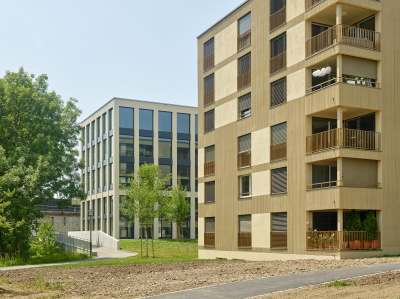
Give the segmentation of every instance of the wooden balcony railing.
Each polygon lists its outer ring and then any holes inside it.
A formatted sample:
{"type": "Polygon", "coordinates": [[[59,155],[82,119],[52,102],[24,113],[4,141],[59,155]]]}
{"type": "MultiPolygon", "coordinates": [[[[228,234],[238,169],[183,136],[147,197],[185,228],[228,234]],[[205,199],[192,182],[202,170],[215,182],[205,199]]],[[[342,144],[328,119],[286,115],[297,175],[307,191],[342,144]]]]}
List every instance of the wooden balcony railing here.
{"type": "Polygon", "coordinates": [[[305,9],[307,10],[314,6],[315,5],[316,5],[326,0],[305,0],[305,9]]]}
{"type": "Polygon", "coordinates": [[[214,65],[214,53],[213,53],[208,56],[204,58],[203,63],[203,71],[205,71],[213,67],[214,65]]]}
{"type": "Polygon", "coordinates": [[[381,249],[381,236],[380,232],[370,235],[365,231],[310,231],[306,233],[307,249],[326,250],[374,250],[381,249]]]}
{"type": "Polygon", "coordinates": [[[270,161],[272,161],[286,158],[287,156],[287,144],[286,142],[270,146],[270,161]]]}
{"type": "Polygon", "coordinates": [[[340,180],[336,180],[338,181],[333,181],[323,182],[311,184],[306,185],[307,189],[309,190],[326,188],[339,186],[340,187],[347,187],[368,188],[380,188],[382,183],[378,182],[370,182],[360,181],[340,180]]]}
{"type": "Polygon", "coordinates": [[[248,30],[248,31],[239,36],[237,40],[237,47],[238,51],[239,51],[244,48],[250,45],[251,43],[251,30],[248,30]]]}
{"type": "Polygon", "coordinates": [[[286,51],[285,51],[270,59],[270,74],[272,74],[286,68],[286,51]]]}
{"type": "Polygon", "coordinates": [[[213,175],[215,174],[215,161],[210,161],[212,162],[208,162],[204,163],[204,176],[213,175]]]}
{"type": "Polygon", "coordinates": [[[286,23],[286,6],[285,6],[270,16],[270,32],[277,28],[283,24],[286,23]]]}
{"type": "Polygon", "coordinates": [[[215,244],[215,233],[204,233],[204,246],[213,246],[214,248],[215,244]]]}
{"type": "Polygon", "coordinates": [[[239,232],[238,235],[238,247],[252,247],[251,232],[239,232]]]}
{"type": "Polygon", "coordinates": [[[373,31],[341,24],[332,27],[306,41],[306,56],[308,57],[329,47],[341,43],[356,46],[373,50],[380,50],[380,33],[373,31]]]}
{"type": "Polygon", "coordinates": [[[204,94],[204,106],[208,105],[212,103],[214,103],[214,89],[213,89],[205,93],[204,94]]]}
{"type": "Polygon", "coordinates": [[[239,90],[250,85],[251,83],[251,70],[242,74],[237,77],[237,89],[239,90]]]}
{"type": "Polygon", "coordinates": [[[287,232],[271,232],[270,235],[270,247],[273,248],[287,248],[287,232]]]}
{"type": "Polygon", "coordinates": [[[310,153],[332,148],[349,148],[370,150],[381,151],[381,132],[366,131],[342,128],[338,128],[336,129],[326,131],[306,137],[306,152],[310,153]]]}
{"type": "Polygon", "coordinates": [[[238,154],[238,168],[247,167],[247,166],[251,166],[251,151],[247,151],[238,154]]]}

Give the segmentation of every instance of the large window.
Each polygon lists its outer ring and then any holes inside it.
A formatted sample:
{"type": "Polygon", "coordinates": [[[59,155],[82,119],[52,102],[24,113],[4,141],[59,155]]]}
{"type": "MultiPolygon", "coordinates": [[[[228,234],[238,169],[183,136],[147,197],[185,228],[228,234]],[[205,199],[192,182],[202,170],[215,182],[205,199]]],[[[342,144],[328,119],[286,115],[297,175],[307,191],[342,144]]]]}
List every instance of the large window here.
{"type": "Polygon", "coordinates": [[[287,88],[286,77],[271,83],[271,107],[273,107],[287,102],[287,88]]]}
{"type": "Polygon", "coordinates": [[[205,225],[204,244],[206,246],[215,246],[215,217],[206,217],[205,220],[205,225]]]}
{"type": "Polygon", "coordinates": [[[251,13],[248,13],[238,21],[238,51],[251,44],[251,13]]]}
{"type": "Polygon", "coordinates": [[[177,113],[177,133],[190,134],[190,114],[177,113]]]}
{"type": "Polygon", "coordinates": [[[251,175],[245,175],[247,176],[243,176],[239,177],[239,192],[240,198],[242,198],[251,197],[252,193],[252,186],[251,179],[251,175]]]}
{"type": "Polygon", "coordinates": [[[96,123],[97,127],[96,125],[97,130],[96,128],[97,134],[96,133],[97,137],[100,137],[101,133],[101,126],[100,122],[101,118],[99,116],[96,121],[96,123]]]}
{"type": "Polygon", "coordinates": [[[287,212],[282,212],[280,213],[271,213],[271,226],[270,247],[273,248],[287,248],[287,212]]]}
{"type": "Polygon", "coordinates": [[[91,126],[91,137],[92,141],[95,141],[95,121],[92,121],[91,126]]]}
{"type": "MultiPolygon", "coordinates": [[[[171,174],[172,173],[172,166],[170,165],[158,165],[158,166],[161,171],[163,177],[165,177],[171,174]]],[[[166,182],[166,185],[167,187],[172,186],[172,175],[171,175],[169,181],[166,182]]]]}
{"type": "Polygon", "coordinates": [[[134,163],[132,162],[120,162],[119,165],[119,183],[125,185],[125,186],[129,184],[130,184],[131,178],[132,178],[131,175],[134,171],[134,163]]]}
{"type": "Polygon", "coordinates": [[[113,186],[113,164],[109,164],[109,182],[108,182],[110,186],[110,190],[112,186],[113,188],[112,184],[113,186]]]}
{"type": "Polygon", "coordinates": [[[207,163],[214,162],[215,160],[215,145],[211,145],[213,146],[206,147],[205,150],[205,163],[207,163]]]}
{"type": "Polygon", "coordinates": [[[102,143],[103,145],[103,160],[106,161],[107,159],[107,141],[105,140],[104,139],[102,143]]]}
{"type": "Polygon", "coordinates": [[[239,119],[241,119],[247,117],[251,115],[251,93],[249,93],[245,95],[238,98],[238,109],[239,119]]]}
{"type": "Polygon", "coordinates": [[[134,137],[129,135],[120,135],[119,138],[119,146],[120,156],[133,156],[134,154],[134,137]]]}
{"type": "Polygon", "coordinates": [[[210,181],[212,182],[205,182],[205,202],[215,202],[215,181],[210,181]]]}
{"type": "Polygon", "coordinates": [[[188,140],[178,140],[177,143],[177,159],[182,160],[190,160],[190,141],[188,140]]]}
{"type": "Polygon", "coordinates": [[[205,118],[204,119],[205,123],[203,124],[205,125],[204,130],[206,132],[213,130],[214,130],[214,109],[209,111],[208,111],[204,113],[205,118]]]}
{"type": "Polygon", "coordinates": [[[273,194],[286,193],[287,191],[287,168],[285,167],[283,168],[275,169],[271,170],[271,193],[273,194]]]}
{"type": "Polygon", "coordinates": [[[181,182],[182,188],[187,188],[188,191],[190,191],[190,166],[186,166],[178,165],[177,168],[177,173],[180,178],[181,182]]]}
{"type": "Polygon", "coordinates": [[[286,145],[287,133],[287,127],[286,122],[271,127],[271,139],[270,156],[270,160],[272,161],[280,159],[286,158],[287,144],[286,145]]]}
{"type": "Polygon", "coordinates": [[[151,137],[146,137],[140,136],[139,139],[139,156],[142,157],[153,157],[153,138],[151,137]]]}
{"type": "Polygon", "coordinates": [[[158,114],[158,131],[165,132],[172,132],[172,114],[171,112],[159,111],[158,114]]]}
{"type": "Polygon", "coordinates": [[[109,157],[112,157],[113,155],[113,136],[110,136],[108,140],[109,146],[109,157]]]}
{"type": "Polygon", "coordinates": [[[103,190],[106,190],[107,188],[107,166],[104,166],[103,169],[103,190]]]}
{"type": "Polygon", "coordinates": [[[238,243],[238,247],[250,247],[252,246],[251,237],[251,224],[252,226],[251,219],[251,215],[239,215],[239,226],[238,243]]]}
{"type": "Polygon", "coordinates": [[[205,71],[214,66],[214,38],[212,38],[205,43],[204,44],[204,53],[203,70],[205,71]]]}
{"type": "Polygon", "coordinates": [[[108,112],[108,129],[111,130],[113,129],[113,109],[110,109],[108,112]]]}
{"type": "Polygon", "coordinates": [[[124,128],[133,129],[134,127],[134,108],[120,107],[119,108],[119,126],[120,128],[124,128]]]}
{"type": "Polygon", "coordinates": [[[204,106],[205,106],[214,102],[214,74],[212,74],[204,78],[204,106]]]}
{"type": "Polygon", "coordinates": [[[237,84],[238,90],[248,86],[251,84],[251,53],[249,53],[244,56],[238,59],[238,80],[237,84]]]}
{"type": "Polygon", "coordinates": [[[144,130],[153,131],[153,110],[141,109],[139,109],[139,128],[140,130],[144,130]]]}
{"type": "Polygon", "coordinates": [[[106,132],[106,125],[107,127],[106,118],[106,114],[105,112],[102,116],[102,134],[105,134],[106,132]]]}
{"type": "Polygon", "coordinates": [[[251,134],[247,134],[238,138],[238,168],[246,167],[251,165],[251,134]]]}
{"type": "Polygon", "coordinates": [[[286,68],[286,33],[283,33],[283,34],[271,40],[271,51],[270,70],[270,74],[272,74],[286,68]]]}
{"type": "Polygon", "coordinates": [[[171,159],[172,157],[172,143],[171,139],[161,138],[158,139],[159,151],[159,158],[171,159]]]}

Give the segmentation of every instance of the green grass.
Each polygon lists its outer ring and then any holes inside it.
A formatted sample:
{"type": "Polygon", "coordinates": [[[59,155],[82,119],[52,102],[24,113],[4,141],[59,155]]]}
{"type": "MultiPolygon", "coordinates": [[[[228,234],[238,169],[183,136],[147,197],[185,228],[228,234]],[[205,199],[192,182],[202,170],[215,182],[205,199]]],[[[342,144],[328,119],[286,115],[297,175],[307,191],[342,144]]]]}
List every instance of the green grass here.
{"type": "Polygon", "coordinates": [[[0,267],[18,266],[25,265],[31,265],[42,264],[55,263],[73,261],[87,259],[88,255],[87,254],[77,253],[68,253],[66,254],[62,253],[59,253],[41,258],[35,258],[29,259],[26,263],[23,259],[17,258],[0,258],[0,267]]]}
{"type": "Polygon", "coordinates": [[[339,281],[335,280],[335,281],[328,284],[327,287],[340,287],[351,286],[352,284],[348,282],[343,281],[339,281]]]}

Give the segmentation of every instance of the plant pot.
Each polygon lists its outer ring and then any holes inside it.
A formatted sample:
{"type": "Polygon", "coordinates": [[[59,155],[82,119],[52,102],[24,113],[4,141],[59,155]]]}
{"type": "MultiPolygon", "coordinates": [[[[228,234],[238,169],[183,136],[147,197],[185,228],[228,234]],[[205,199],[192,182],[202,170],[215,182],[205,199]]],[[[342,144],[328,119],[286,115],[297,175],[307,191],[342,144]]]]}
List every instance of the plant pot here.
{"type": "Polygon", "coordinates": [[[318,249],[322,249],[322,244],[318,244],[318,249]]]}
{"type": "Polygon", "coordinates": [[[343,241],[343,249],[348,249],[349,243],[348,241],[343,241]]]}
{"type": "Polygon", "coordinates": [[[372,240],[370,246],[371,249],[377,249],[379,245],[378,240],[372,240]]]}
{"type": "Polygon", "coordinates": [[[361,242],[359,240],[355,240],[354,243],[354,248],[352,249],[360,249],[361,245],[361,242]]]}
{"type": "Polygon", "coordinates": [[[371,242],[369,241],[363,241],[363,248],[365,249],[369,249],[370,248],[371,242]]]}
{"type": "Polygon", "coordinates": [[[318,248],[318,244],[317,243],[313,243],[313,247],[314,249],[318,248]]]}

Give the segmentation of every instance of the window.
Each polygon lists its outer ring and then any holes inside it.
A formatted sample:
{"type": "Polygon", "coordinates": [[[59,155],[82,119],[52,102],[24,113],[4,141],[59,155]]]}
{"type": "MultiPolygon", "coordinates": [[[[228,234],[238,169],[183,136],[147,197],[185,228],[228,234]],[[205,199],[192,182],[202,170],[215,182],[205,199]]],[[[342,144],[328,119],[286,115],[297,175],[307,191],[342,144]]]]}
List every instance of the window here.
{"type": "Polygon", "coordinates": [[[97,127],[97,137],[100,137],[101,131],[100,133],[101,128],[100,123],[101,118],[99,116],[96,121],[97,127]]]}
{"type": "Polygon", "coordinates": [[[92,141],[95,141],[95,121],[92,121],[91,126],[91,137],[92,141]]]}
{"type": "Polygon", "coordinates": [[[286,22],[286,8],[285,10],[286,4],[286,0],[271,0],[270,3],[270,32],[277,28],[286,22]]]}
{"type": "Polygon", "coordinates": [[[91,151],[92,151],[91,156],[91,165],[93,165],[94,167],[95,163],[95,146],[92,146],[91,151]]]}
{"type": "Polygon", "coordinates": [[[109,196],[109,210],[110,218],[113,214],[113,209],[114,211],[113,206],[113,196],[109,196]]]}
{"type": "Polygon", "coordinates": [[[215,217],[206,217],[205,220],[205,225],[204,244],[206,246],[215,246],[215,217]]]}
{"type": "Polygon", "coordinates": [[[190,134],[190,114],[177,113],[177,133],[188,134],[190,134]]]}
{"type": "Polygon", "coordinates": [[[271,170],[271,193],[273,194],[286,193],[287,191],[287,167],[283,168],[275,169],[271,170]]]}
{"type": "Polygon", "coordinates": [[[251,53],[249,53],[244,56],[238,59],[238,79],[237,86],[238,90],[239,90],[248,86],[251,84],[251,53]]]}
{"type": "Polygon", "coordinates": [[[133,156],[134,154],[134,147],[133,142],[134,144],[134,138],[133,136],[125,135],[119,135],[119,146],[120,156],[133,156]]]}
{"type": "Polygon", "coordinates": [[[113,136],[110,136],[109,139],[108,144],[109,142],[109,157],[112,157],[113,155],[113,136]]]}
{"type": "Polygon", "coordinates": [[[97,201],[97,220],[98,218],[97,230],[101,230],[101,198],[98,198],[97,201]]]}
{"type": "MultiPolygon", "coordinates": [[[[172,166],[170,165],[158,165],[158,166],[161,171],[162,175],[164,178],[172,173],[172,166]]],[[[172,174],[170,180],[166,182],[166,185],[167,187],[172,186],[172,174]]]]}
{"type": "Polygon", "coordinates": [[[85,136],[85,129],[82,129],[82,133],[83,145],[84,147],[86,145],[85,136]]]}
{"type": "Polygon", "coordinates": [[[172,114],[171,112],[159,111],[158,114],[158,131],[165,132],[172,132],[172,114]]]}
{"type": "Polygon", "coordinates": [[[249,93],[245,95],[238,98],[238,107],[239,119],[241,119],[247,117],[251,115],[251,93],[249,93]]]}
{"type": "Polygon", "coordinates": [[[251,215],[239,215],[239,226],[238,243],[238,247],[250,247],[252,246],[251,237],[251,224],[252,226],[251,219],[251,215]]]}
{"type": "Polygon", "coordinates": [[[239,189],[240,194],[240,198],[242,198],[251,197],[252,193],[251,176],[252,175],[248,175],[246,176],[241,176],[239,179],[239,185],[240,191],[239,189]]]}
{"type": "Polygon", "coordinates": [[[99,144],[95,147],[97,147],[97,162],[100,162],[101,161],[101,157],[100,159],[101,156],[101,152],[100,154],[101,149],[101,145],[99,144]]]}
{"type": "Polygon", "coordinates": [[[142,157],[153,157],[153,138],[151,137],[146,137],[140,136],[139,139],[139,156],[142,157]]]}
{"type": "Polygon", "coordinates": [[[159,158],[172,159],[172,143],[171,139],[159,138],[158,144],[159,146],[159,158]]]}
{"type": "Polygon", "coordinates": [[[286,122],[281,124],[277,125],[271,127],[271,139],[270,156],[270,160],[272,161],[286,158],[287,154],[287,145],[286,141],[287,137],[287,126],[286,122]]]}
{"type": "MultiPolygon", "coordinates": [[[[101,188],[101,180],[100,181],[101,175],[101,169],[97,169],[97,188],[101,188]]],[[[101,192],[101,190],[101,189],[97,191],[100,192],[101,192]]]]}
{"type": "Polygon", "coordinates": [[[130,183],[131,179],[131,176],[134,171],[134,163],[132,162],[120,162],[119,165],[119,183],[122,184],[126,185],[130,183]]]}
{"type": "Polygon", "coordinates": [[[86,129],[87,143],[90,143],[90,125],[87,125],[86,129]]]}
{"type": "Polygon", "coordinates": [[[102,134],[105,134],[106,132],[106,114],[105,112],[102,116],[102,134]]]}
{"type": "Polygon", "coordinates": [[[283,34],[271,40],[271,51],[270,70],[270,74],[272,74],[286,68],[286,33],[283,33],[283,34]]]}
{"type": "Polygon", "coordinates": [[[186,166],[178,165],[177,168],[177,173],[179,178],[180,176],[181,184],[183,189],[187,188],[188,191],[190,191],[190,166],[186,166]]]}
{"type": "Polygon", "coordinates": [[[107,216],[107,197],[103,197],[103,216],[107,216]]]}
{"type": "Polygon", "coordinates": [[[177,159],[180,160],[190,160],[190,141],[188,140],[178,140],[177,143],[177,159]]]}
{"type": "Polygon", "coordinates": [[[286,6],[286,0],[271,0],[270,5],[270,14],[272,15],[277,12],[281,9],[286,6]]]}
{"type": "Polygon", "coordinates": [[[144,130],[153,131],[153,110],[141,109],[139,109],[139,128],[140,130],[144,130]]]}
{"type": "Polygon", "coordinates": [[[106,140],[103,140],[103,160],[106,161],[107,159],[107,144],[106,140]]]}
{"type": "Polygon", "coordinates": [[[287,102],[287,88],[286,77],[271,83],[271,108],[276,106],[287,102]]]}
{"type": "Polygon", "coordinates": [[[251,134],[247,134],[238,138],[238,168],[246,167],[251,165],[251,134]]]}
{"type": "Polygon", "coordinates": [[[213,175],[215,172],[215,145],[211,145],[213,146],[206,147],[205,150],[205,158],[204,173],[205,177],[207,175],[213,175]]]}
{"type": "Polygon", "coordinates": [[[214,66],[214,38],[212,38],[205,43],[204,44],[204,53],[203,70],[205,71],[209,69],[214,66]]]}
{"type": "Polygon", "coordinates": [[[283,212],[279,213],[271,213],[271,226],[270,247],[273,248],[287,248],[287,214],[286,212],[283,212]]]}
{"type": "Polygon", "coordinates": [[[215,181],[210,181],[212,182],[205,182],[205,202],[215,202],[215,181]]]}
{"type": "Polygon", "coordinates": [[[214,109],[209,111],[208,111],[204,113],[205,118],[205,132],[207,132],[213,130],[214,130],[214,109]]]}
{"type": "Polygon", "coordinates": [[[204,106],[208,105],[209,104],[214,103],[214,74],[212,74],[204,78],[204,106]]]}
{"type": "Polygon", "coordinates": [[[95,171],[92,171],[91,175],[92,179],[92,194],[94,194],[96,192],[95,187],[95,171]]]}
{"type": "Polygon", "coordinates": [[[107,166],[104,166],[103,169],[103,189],[105,189],[106,191],[107,185],[107,166]]]}
{"type": "Polygon", "coordinates": [[[112,188],[113,182],[113,164],[109,164],[109,181],[110,189],[112,188]]]}
{"type": "Polygon", "coordinates": [[[119,108],[119,126],[120,128],[124,128],[133,129],[134,127],[134,108],[120,107],[119,108]]]}
{"type": "Polygon", "coordinates": [[[108,112],[108,129],[111,130],[113,129],[113,109],[110,109],[108,112]]]}
{"type": "Polygon", "coordinates": [[[195,135],[198,135],[198,116],[196,113],[195,118],[195,135]]]}
{"type": "Polygon", "coordinates": [[[250,45],[251,43],[251,13],[248,13],[238,21],[238,51],[250,45]]]}

